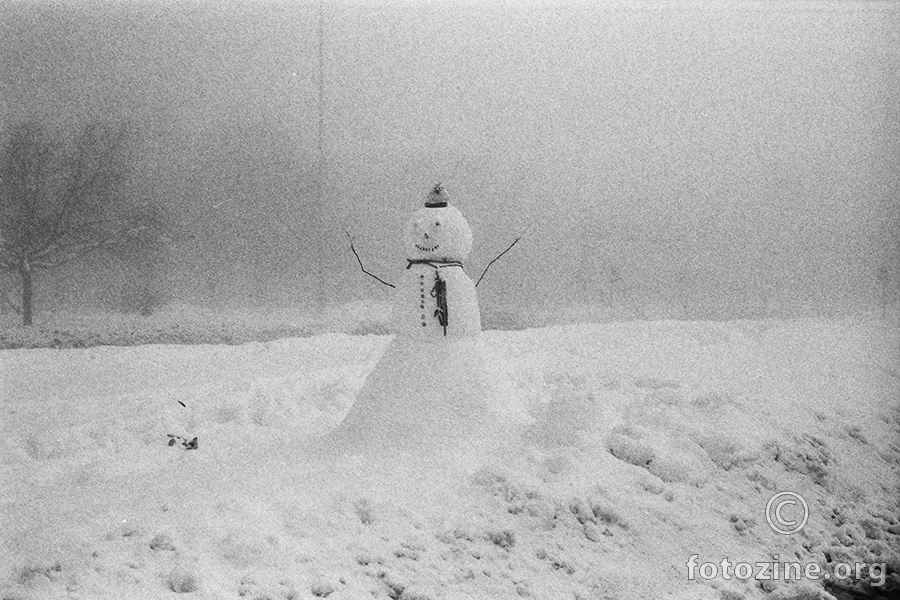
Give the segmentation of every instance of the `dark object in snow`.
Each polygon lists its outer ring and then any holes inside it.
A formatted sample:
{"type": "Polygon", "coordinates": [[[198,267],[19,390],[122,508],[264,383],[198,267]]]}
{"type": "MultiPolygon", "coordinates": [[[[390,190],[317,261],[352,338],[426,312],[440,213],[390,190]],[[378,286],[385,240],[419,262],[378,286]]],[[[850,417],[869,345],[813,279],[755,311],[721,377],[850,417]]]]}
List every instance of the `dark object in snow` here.
{"type": "Polygon", "coordinates": [[[505,530],[501,531],[494,531],[486,533],[489,541],[503,549],[508,550],[514,546],[516,542],[515,532],[509,530],[505,530]]]}
{"type": "Polygon", "coordinates": [[[178,403],[182,405],[184,407],[186,407],[186,404],[183,402],[182,401],[178,401],[178,403]]]}
{"type": "Polygon", "coordinates": [[[151,540],[149,544],[150,549],[154,551],[176,551],[176,548],[172,539],[167,533],[157,533],[151,540]]]}
{"type": "Polygon", "coordinates": [[[171,434],[166,434],[170,438],[167,446],[173,446],[176,444],[177,440],[181,440],[181,445],[187,450],[194,450],[198,449],[198,439],[195,435],[190,441],[185,438],[171,434]]]}
{"type": "Polygon", "coordinates": [[[169,576],[169,586],[170,590],[178,594],[192,593],[199,590],[200,584],[198,575],[190,570],[182,566],[176,566],[169,576]]]}

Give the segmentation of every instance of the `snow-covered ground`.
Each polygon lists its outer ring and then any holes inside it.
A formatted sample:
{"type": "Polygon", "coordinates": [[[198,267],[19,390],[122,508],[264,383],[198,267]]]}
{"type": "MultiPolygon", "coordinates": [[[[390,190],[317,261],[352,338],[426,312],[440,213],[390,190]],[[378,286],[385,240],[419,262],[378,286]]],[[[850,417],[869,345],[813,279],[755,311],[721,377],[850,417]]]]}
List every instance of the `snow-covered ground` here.
{"type": "MultiPolygon", "coordinates": [[[[104,598],[327,599],[614,599],[693,598],[722,600],[851,597],[846,591],[891,596],[900,590],[898,551],[900,536],[900,353],[897,318],[851,317],[778,321],[612,323],[484,333],[487,346],[507,363],[510,377],[536,422],[513,441],[479,457],[452,446],[331,458],[318,456],[307,442],[337,424],[390,340],[388,335],[329,334],[235,345],[160,345],[0,351],[0,599],[104,598]],[[829,575],[837,563],[885,564],[886,576],[865,567],[851,577],[785,582],[718,576],[706,581],[698,567],[725,559],[733,564],[770,562],[819,563],[829,575]],[[809,506],[807,526],[793,535],[777,534],[766,521],[766,502],[781,490],[800,494],[809,506]],[[687,563],[697,554],[693,580],[687,563]],[[183,447],[196,436],[197,450],[183,447]]],[[[783,519],[799,520],[798,505],[784,505],[783,519]]]]}

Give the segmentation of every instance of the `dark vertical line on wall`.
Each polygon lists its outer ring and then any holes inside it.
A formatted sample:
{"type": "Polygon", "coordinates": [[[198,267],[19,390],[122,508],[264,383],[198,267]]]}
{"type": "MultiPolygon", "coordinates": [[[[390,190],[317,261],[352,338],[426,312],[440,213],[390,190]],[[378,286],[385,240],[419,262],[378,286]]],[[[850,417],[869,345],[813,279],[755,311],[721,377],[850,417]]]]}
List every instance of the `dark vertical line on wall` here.
{"type": "MultiPolygon", "coordinates": [[[[325,235],[324,211],[325,177],[326,169],[324,147],[325,110],[324,83],[324,20],[325,0],[319,0],[318,23],[318,113],[317,166],[317,180],[314,218],[315,230],[312,235],[319,236],[325,235]]],[[[323,241],[313,246],[316,253],[316,301],[319,309],[323,311],[327,303],[326,282],[326,254],[323,241]]]]}

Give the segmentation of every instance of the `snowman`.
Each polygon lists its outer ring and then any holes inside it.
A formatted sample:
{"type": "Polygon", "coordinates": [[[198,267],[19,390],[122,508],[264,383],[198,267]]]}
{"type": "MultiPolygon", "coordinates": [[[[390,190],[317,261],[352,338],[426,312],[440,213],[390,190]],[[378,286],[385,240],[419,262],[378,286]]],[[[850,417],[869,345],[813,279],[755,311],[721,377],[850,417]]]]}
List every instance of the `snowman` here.
{"type": "Polygon", "coordinates": [[[460,211],[450,204],[446,190],[439,184],[428,194],[424,207],[415,212],[407,222],[404,234],[406,264],[395,290],[394,321],[396,334],[362,388],[343,421],[325,440],[333,447],[352,452],[379,452],[387,450],[423,451],[429,449],[446,449],[448,444],[458,447],[486,448],[532,420],[519,401],[498,360],[489,351],[482,338],[479,307],[474,283],[465,272],[463,263],[472,248],[472,231],[460,211]]]}
{"type": "Polygon", "coordinates": [[[395,310],[395,323],[398,334],[428,340],[444,337],[460,337],[477,335],[481,330],[480,315],[474,282],[464,272],[463,263],[472,248],[472,232],[467,222],[458,209],[450,205],[446,191],[438,184],[429,194],[423,208],[414,213],[406,225],[405,244],[408,264],[400,282],[395,310]]]}

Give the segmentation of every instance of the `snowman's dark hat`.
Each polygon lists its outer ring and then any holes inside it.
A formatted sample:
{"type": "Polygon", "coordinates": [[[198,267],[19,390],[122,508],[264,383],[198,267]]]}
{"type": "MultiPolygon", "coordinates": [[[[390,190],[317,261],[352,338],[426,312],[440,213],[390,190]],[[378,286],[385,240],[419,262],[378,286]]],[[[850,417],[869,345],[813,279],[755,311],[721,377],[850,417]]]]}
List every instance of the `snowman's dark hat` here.
{"type": "Polygon", "coordinates": [[[449,195],[443,187],[441,183],[437,183],[428,195],[425,203],[425,207],[432,208],[440,208],[448,206],[449,200],[449,195]]]}

